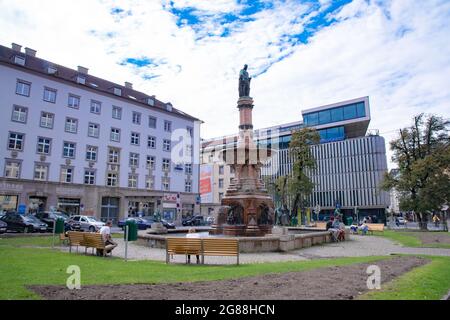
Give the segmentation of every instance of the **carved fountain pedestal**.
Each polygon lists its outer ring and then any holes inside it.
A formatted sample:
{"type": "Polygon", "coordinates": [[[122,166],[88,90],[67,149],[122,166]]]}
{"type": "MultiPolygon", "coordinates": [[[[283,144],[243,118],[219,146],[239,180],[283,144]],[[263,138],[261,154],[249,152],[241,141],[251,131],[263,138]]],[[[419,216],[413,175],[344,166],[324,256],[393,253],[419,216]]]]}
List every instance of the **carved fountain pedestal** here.
{"type": "Polygon", "coordinates": [[[211,234],[222,234],[232,236],[262,236],[271,232],[274,221],[274,204],[266,189],[260,177],[260,169],[263,162],[270,158],[272,150],[255,145],[253,138],[253,128],[252,121],[253,99],[250,97],[240,97],[238,101],[238,107],[240,114],[239,137],[233,146],[222,150],[221,155],[222,160],[233,168],[235,172],[235,176],[232,180],[222,199],[222,207],[218,215],[217,223],[212,226],[211,234]]]}

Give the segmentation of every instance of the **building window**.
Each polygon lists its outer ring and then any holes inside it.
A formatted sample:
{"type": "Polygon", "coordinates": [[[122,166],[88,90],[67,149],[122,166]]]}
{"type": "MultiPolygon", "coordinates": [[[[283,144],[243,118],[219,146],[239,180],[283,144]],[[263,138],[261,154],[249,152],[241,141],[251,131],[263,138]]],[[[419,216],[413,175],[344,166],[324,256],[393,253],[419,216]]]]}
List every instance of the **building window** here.
{"type": "Polygon", "coordinates": [[[148,136],[148,147],[150,148],[154,148],[152,149],[156,148],[156,137],[150,136],[148,136]]]}
{"type": "Polygon", "coordinates": [[[225,166],[221,165],[219,167],[219,174],[222,175],[224,174],[224,167],[225,166]]]}
{"type": "Polygon", "coordinates": [[[132,115],[132,123],[135,124],[140,125],[141,121],[141,113],[135,112],[133,112],[132,115]]]}
{"type": "Polygon", "coordinates": [[[193,137],[193,128],[191,127],[187,127],[187,132],[190,137],[193,137]]]}
{"type": "Polygon", "coordinates": [[[57,90],[50,88],[45,87],[44,89],[44,93],[43,100],[47,102],[53,103],[57,102],[56,101],[57,90]]]}
{"type": "Polygon", "coordinates": [[[31,83],[20,80],[17,80],[16,87],[16,94],[29,97],[30,95],[30,93],[31,83]]]}
{"type": "Polygon", "coordinates": [[[34,180],[43,181],[47,181],[48,177],[48,169],[49,165],[47,164],[35,164],[34,173],[34,180]]]}
{"type": "Polygon", "coordinates": [[[13,106],[12,118],[12,121],[23,123],[26,123],[27,117],[27,113],[28,109],[24,107],[18,106],[13,106]]]}
{"type": "Polygon", "coordinates": [[[138,176],[135,174],[129,174],[128,179],[128,187],[131,188],[137,188],[138,182],[138,176]]]}
{"type": "Polygon", "coordinates": [[[77,83],[85,85],[83,84],[86,84],[86,78],[78,75],[77,78],[77,83]]]}
{"type": "Polygon", "coordinates": [[[165,151],[169,152],[171,149],[171,141],[167,139],[164,139],[163,142],[163,151],[165,151]]]}
{"type": "Polygon", "coordinates": [[[192,174],[192,164],[185,164],[185,173],[188,174],[192,174]]]}
{"type": "Polygon", "coordinates": [[[112,111],[112,118],[120,120],[122,117],[122,109],[121,107],[113,106],[112,111]]]}
{"type": "Polygon", "coordinates": [[[49,155],[50,153],[51,144],[51,140],[50,138],[38,137],[37,144],[37,153],[42,154],[49,155]]]}
{"type": "Polygon", "coordinates": [[[129,161],[129,165],[132,166],[136,166],[136,168],[139,164],[139,154],[137,153],[130,153],[129,161]]]}
{"type": "Polygon", "coordinates": [[[14,63],[19,64],[17,65],[25,66],[25,61],[26,61],[24,57],[17,55],[15,55],[14,58],[14,63]]]}
{"type": "Polygon", "coordinates": [[[231,166],[230,167],[230,174],[235,174],[235,168],[231,166]]]}
{"type": "Polygon", "coordinates": [[[101,112],[101,102],[93,100],[91,100],[90,108],[90,112],[96,114],[100,114],[101,112]]]}
{"type": "Polygon", "coordinates": [[[61,170],[60,178],[60,182],[65,183],[72,183],[73,181],[73,167],[62,167],[61,170]]]}
{"type": "Polygon", "coordinates": [[[99,132],[100,128],[99,124],[91,123],[89,123],[88,130],[88,136],[90,137],[99,138],[99,132]]]}
{"type": "Polygon", "coordinates": [[[76,144],[72,142],[64,142],[63,145],[63,157],[66,158],[75,158],[75,156],[76,144]]]}
{"type": "Polygon", "coordinates": [[[110,148],[109,149],[108,158],[108,162],[112,164],[119,164],[120,156],[120,151],[118,149],[110,148]]]}
{"type": "Polygon", "coordinates": [[[21,161],[6,160],[5,165],[5,174],[4,174],[6,178],[20,178],[21,161]]]}
{"type": "Polygon", "coordinates": [[[192,184],[191,180],[185,180],[185,192],[192,192],[192,184]]]}
{"type": "Polygon", "coordinates": [[[110,140],[116,142],[120,142],[120,129],[116,128],[111,128],[110,136],[110,140]]]}
{"type": "Polygon", "coordinates": [[[114,88],[114,94],[120,96],[122,95],[122,90],[119,88],[114,88]]]}
{"type": "Polygon", "coordinates": [[[97,159],[98,147],[94,146],[87,146],[86,151],[86,160],[89,161],[97,161],[97,159]]]}
{"type": "Polygon", "coordinates": [[[191,157],[193,154],[193,146],[191,145],[186,145],[186,149],[185,147],[186,152],[186,156],[187,156],[191,157]]]}
{"type": "Polygon", "coordinates": [[[131,135],[131,141],[130,141],[132,145],[137,145],[137,147],[140,143],[140,134],[135,132],[132,132],[131,135]]]}
{"type": "Polygon", "coordinates": [[[149,169],[155,169],[155,157],[153,156],[147,155],[146,162],[146,168],[149,169]]]}
{"type": "Polygon", "coordinates": [[[24,141],[24,137],[25,135],[21,133],[10,132],[9,134],[8,149],[12,150],[21,151],[23,150],[24,141]]]}
{"type": "Polygon", "coordinates": [[[218,181],[219,186],[218,187],[222,189],[224,186],[224,179],[222,178],[221,177],[218,181]]]}
{"type": "Polygon", "coordinates": [[[69,94],[68,99],[68,107],[74,108],[78,109],[80,105],[80,97],[75,95],[69,94]]]}
{"type": "Polygon", "coordinates": [[[169,172],[170,170],[170,159],[163,159],[162,162],[162,170],[166,172],[169,172]]]}
{"type": "Polygon", "coordinates": [[[40,126],[44,128],[52,129],[53,128],[54,118],[54,114],[49,113],[45,112],[42,112],[41,115],[40,122],[40,126]]]}
{"type": "Polygon", "coordinates": [[[172,128],[171,124],[173,124],[169,121],[164,121],[164,131],[169,132],[173,131],[172,130],[172,128]]]}
{"type": "Polygon", "coordinates": [[[170,191],[170,178],[168,177],[162,177],[162,190],[165,191],[170,191]]]}
{"type": "Polygon", "coordinates": [[[95,183],[95,170],[86,169],[84,172],[84,184],[89,185],[94,185],[95,183]]]}
{"type": "Polygon", "coordinates": [[[73,118],[66,118],[65,125],[65,131],[71,133],[77,133],[78,120],[73,118]]]}
{"type": "Polygon", "coordinates": [[[107,181],[106,185],[112,187],[114,187],[118,185],[118,175],[119,174],[110,172],[110,173],[107,174],[107,181]]]}
{"type": "Polygon", "coordinates": [[[154,188],[154,176],[146,176],[146,183],[145,188],[149,190],[153,190],[154,188]]]}
{"type": "Polygon", "coordinates": [[[152,128],[156,128],[157,123],[157,119],[155,117],[149,116],[149,127],[152,128]]]}

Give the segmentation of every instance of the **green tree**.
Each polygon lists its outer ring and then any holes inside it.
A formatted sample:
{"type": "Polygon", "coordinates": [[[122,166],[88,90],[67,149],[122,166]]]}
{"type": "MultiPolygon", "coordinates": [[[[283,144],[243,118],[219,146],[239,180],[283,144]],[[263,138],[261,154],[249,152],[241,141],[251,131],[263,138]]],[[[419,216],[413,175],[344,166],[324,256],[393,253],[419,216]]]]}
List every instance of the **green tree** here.
{"type": "Polygon", "coordinates": [[[386,173],[382,185],[383,190],[390,190],[394,187],[399,193],[400,209],[406,211],[415,211],[421,229],[427,229],[427,223],[431,212],[440,210],[444,204],[449,203],[450,195],[450,145],[449,130],[450,122],[444,120],[440,117],[433,115],[426,117],[421,114],[414,117],[414,122],[411,127],[400,129],[398,137],[390,142],[390,147],[393,152],[392,160],[398,165],[398,174],[386,173]]]}
{"type": "Polygon", "coordinates": [[[304,128],[293,133],[289,147],[289,155],[293,157],[293,165],[291,174],[287,180],[287,187],[288,195],[293,199],[292,204],[292,211],[294,215],[300,207],[304,213],[305,208],[309,205],[308,200],[314,187],[314,184],[309,177],[308,173],[316,168],[316,161],[311,152],[311,145],[320,143],[320,136],[316,129],[309,128],[304,128]]]}

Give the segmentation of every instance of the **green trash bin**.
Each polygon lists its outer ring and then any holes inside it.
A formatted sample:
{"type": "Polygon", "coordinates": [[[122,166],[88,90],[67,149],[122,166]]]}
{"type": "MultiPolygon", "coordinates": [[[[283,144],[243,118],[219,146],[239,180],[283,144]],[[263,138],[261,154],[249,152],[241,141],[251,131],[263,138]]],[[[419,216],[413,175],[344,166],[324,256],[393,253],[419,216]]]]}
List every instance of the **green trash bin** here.
{"type": "Polygon", "coordinates": [[[57,218],[54,223],[55,223],[55,234],[60,234],[64,233],[65,230],[64,225],[64,219],[62,218],[57,218]]]}
{"type": "Polygon", "coordinates": [[[138,228],[137,224],[135,220],[127,220],[125,224],[124,235],[124,239],[130,241],[136,241],[137,239],[138,232],[138,228]],[[126,226],[128,226],[128,239],[126,239],[126,226]]]}
{"type": "Polygon", "coordinates": [[[353,223],[353,217],[348,217],[347,220],[347,226],[351,226],[353,223]]]}

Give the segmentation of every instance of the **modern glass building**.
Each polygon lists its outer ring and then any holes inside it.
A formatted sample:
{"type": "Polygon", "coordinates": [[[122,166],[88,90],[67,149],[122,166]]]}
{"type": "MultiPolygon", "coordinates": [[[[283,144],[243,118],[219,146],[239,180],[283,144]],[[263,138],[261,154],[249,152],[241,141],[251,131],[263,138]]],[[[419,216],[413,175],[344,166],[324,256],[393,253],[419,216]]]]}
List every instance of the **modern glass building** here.
{"type": "MultiPolygon", "coordinates": [[[[289,145],[293,131],[306,127],[313,127],[317,129],[321,137],[320,144],[311,146],[311,151],[317,162],[317,169],[307,173],[316,185],[309,200],[310,209],[320,206],[319,220],[323,220],[339,207],[344,216],[374,216],[380,221],[385,221],[385,211],[390,205],[389,193],[380,190],[379,188],[383,175],[387,170],[385,140],[375,132],[367,132],[370,121],[370,110],[368,96],[302,111],[304,120],[254,131],[254,138],[261,145],[265,145],[279,151],[261,169],[262,176],[274,180],[280,176],[290,175],[292,168],[293,160],[289,153],[289,145]]],[[[212,162],[221,160],[211,156],[226,145],[234,143],[233,137],[222,137],[203,141],[202,146],[204,165],[211,165],[212,162]]],[[[220,202],[220,193],[227,189],[227,184],[234,175],[226,176],[226,169],[222,177],[212,177],[212,199],[220,202]],[[216,185],[214,180],[223,181],[216,185]]]]}

